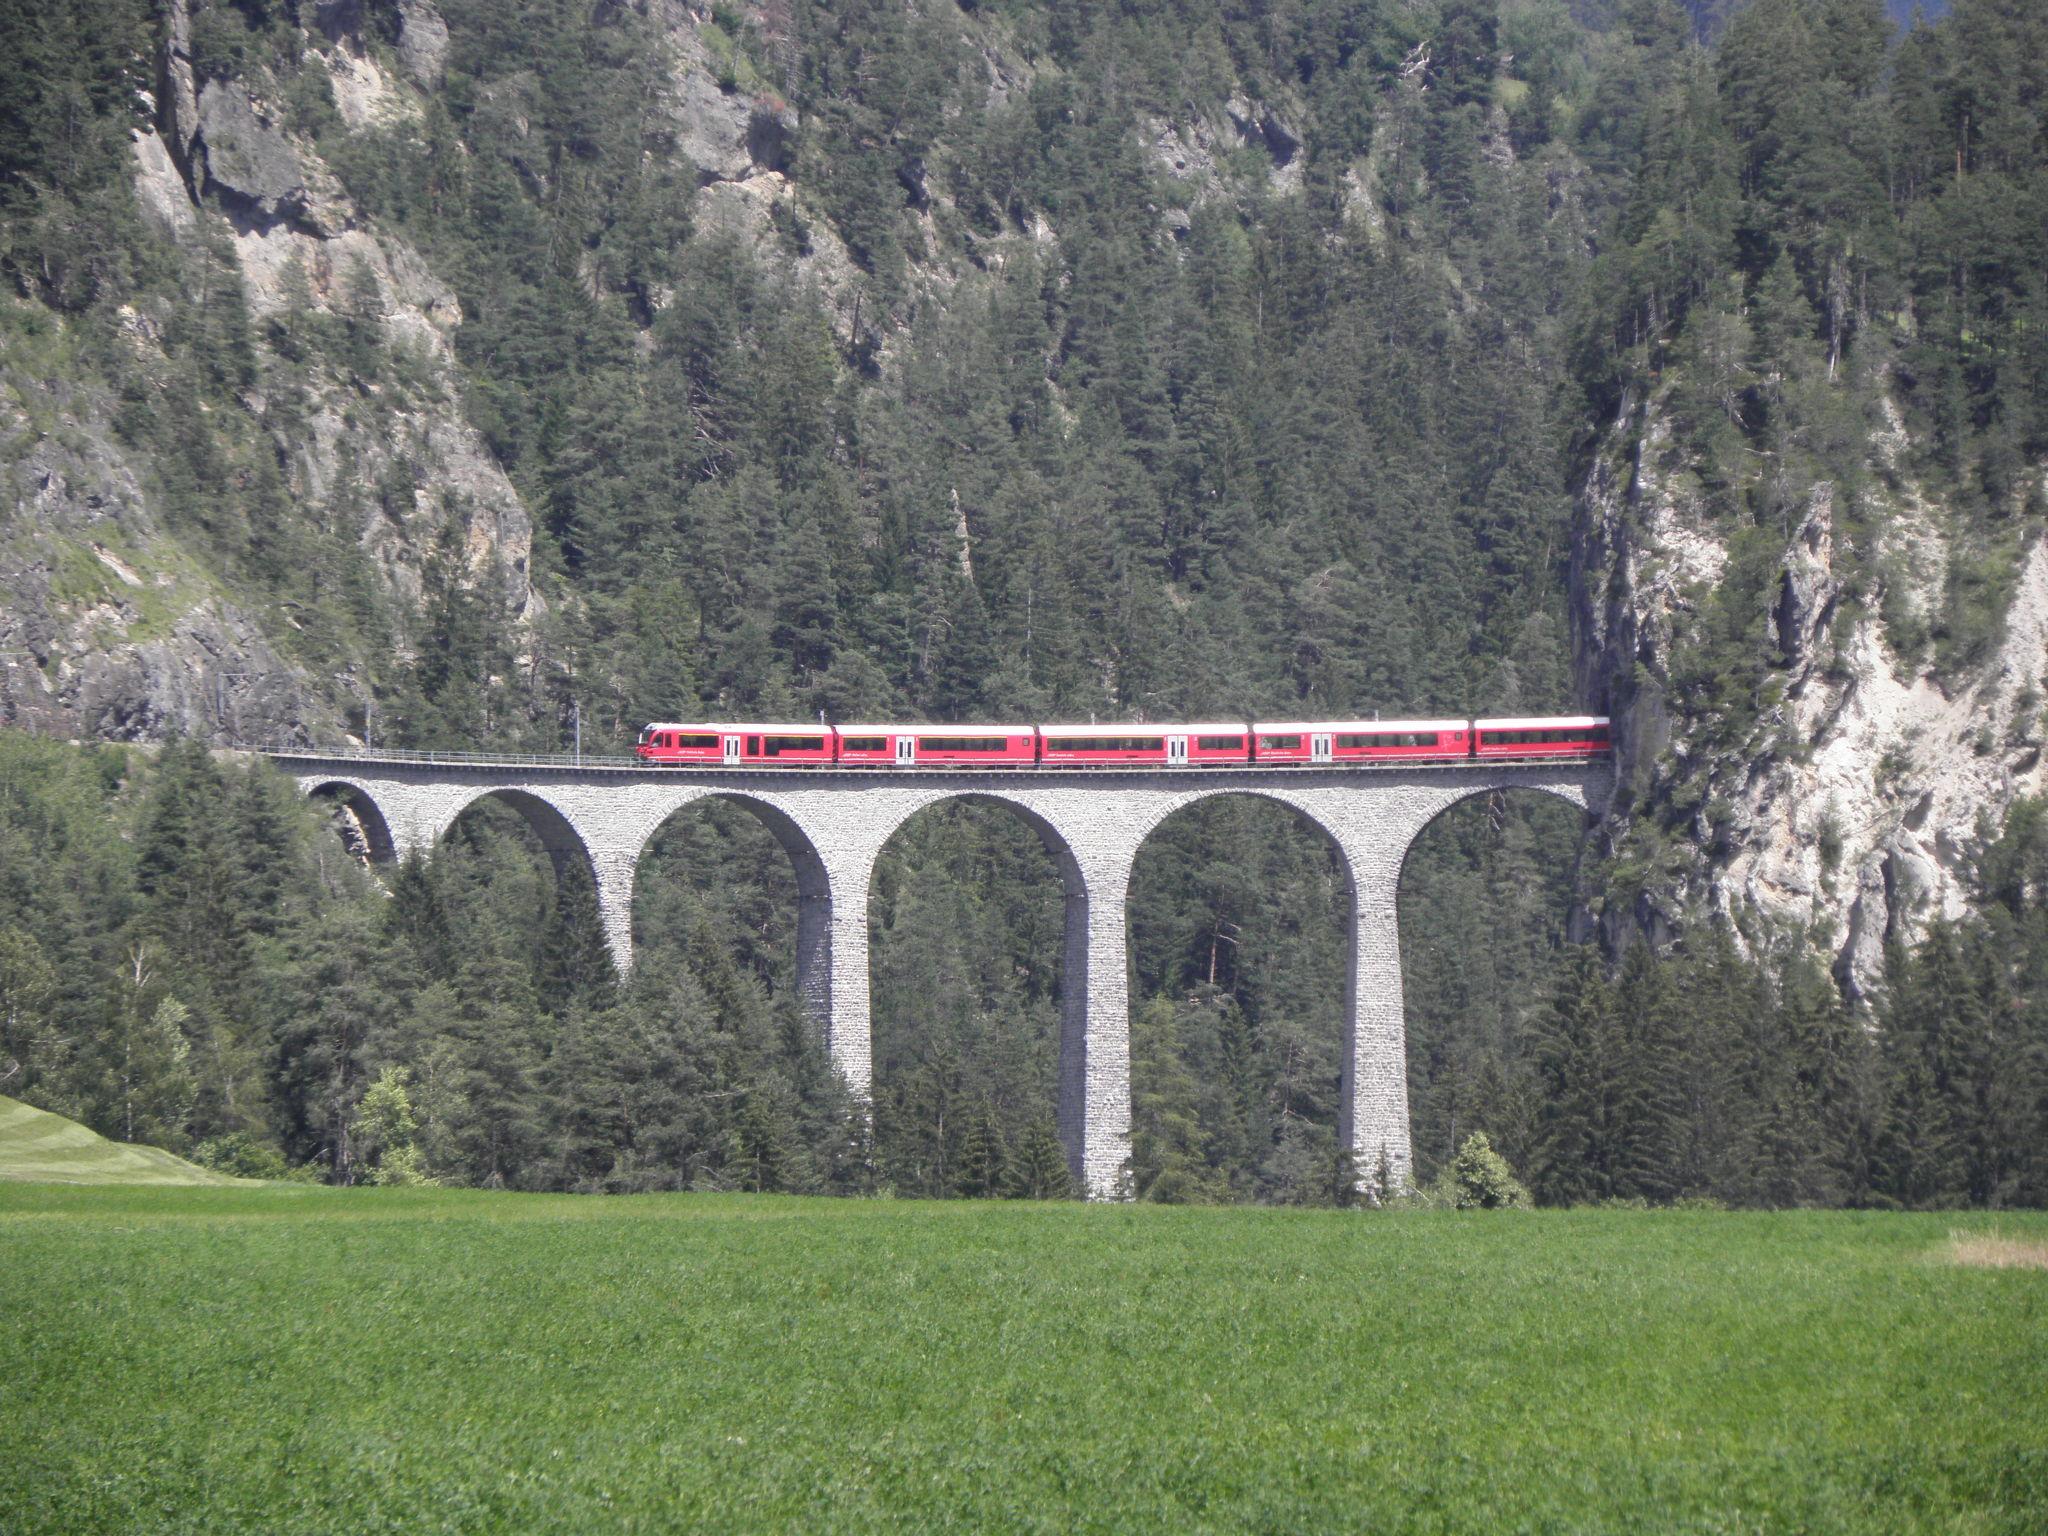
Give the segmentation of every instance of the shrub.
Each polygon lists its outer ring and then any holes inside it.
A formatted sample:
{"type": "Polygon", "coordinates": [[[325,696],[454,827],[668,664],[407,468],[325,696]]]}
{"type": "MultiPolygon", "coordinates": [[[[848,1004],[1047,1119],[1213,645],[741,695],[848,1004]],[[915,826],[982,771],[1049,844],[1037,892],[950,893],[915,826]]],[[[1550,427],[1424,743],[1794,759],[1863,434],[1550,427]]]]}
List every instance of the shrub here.
{"type": "Polygon", "coordinates": [[[194,1160],[206,1168],[235,1177],[265,1180],[280,1180],[289,1177],[291,1171],[283,1155],[275,1148],[256,1139],[246,1132],[239,1131],[207,1140],[195,1149],[194,1160]]]}
{"type": "Polygon", "coordinates": [[[1475,1132],[1463,1142],[1448,1169],[1452,1203],[1458,1209],[1527,1208],[1531,1203],[1527,1190],[1516,1178],[1505,1159],[1492,1149],[1485,1132],[1475,1132]]]}

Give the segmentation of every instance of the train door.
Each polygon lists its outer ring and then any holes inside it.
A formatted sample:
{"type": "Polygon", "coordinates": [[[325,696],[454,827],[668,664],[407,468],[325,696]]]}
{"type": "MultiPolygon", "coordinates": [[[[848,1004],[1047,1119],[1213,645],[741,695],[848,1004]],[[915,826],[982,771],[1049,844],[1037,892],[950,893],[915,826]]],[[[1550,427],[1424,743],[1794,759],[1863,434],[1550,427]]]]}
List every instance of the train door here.
{"type": "Polygon", "coordinates": [[[1167,735],[1166,740],[1167,762],[1169,766],[1187,766],[1189,759],[1188,738],[1183,735],[1167,735]]]}
{"type": "Polygon", "coordinates": [[[1329,763],[1333,761],[1333,733],[1311,733],[1311,760],[1316,763],[1329,763]]]}
{"type": "Polygon", "coordinates": [[[912,766],[915,762],[915,752],[916,738],[908,734],[900,734],[895,739],[895,760],[898,766],[912,766]]]}
{"type": "Polygon", "coordinates": [[[725,735],[723,739],[723,763],[728,766],[738,766],[742,760],[741,754],[742,738],[736,735],[725,735]]]}

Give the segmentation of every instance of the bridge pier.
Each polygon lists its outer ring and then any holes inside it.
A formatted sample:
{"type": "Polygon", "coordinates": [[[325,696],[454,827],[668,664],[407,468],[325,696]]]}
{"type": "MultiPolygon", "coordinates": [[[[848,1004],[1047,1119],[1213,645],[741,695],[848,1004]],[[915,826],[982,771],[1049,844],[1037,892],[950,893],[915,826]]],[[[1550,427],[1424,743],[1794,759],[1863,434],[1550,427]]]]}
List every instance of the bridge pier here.
{"type": "Polygon", "coordinates": [[[867,1102],[873,1089],[868,920],[869,881],[881,847],[916,811],[955,798],[1000,804],[1030,822],[1059,864],[1066,898],[1058,1115],[1062,1143],[1077,1185],[1095,1199],[1127,1194],[1131,1107],[1126,901],[1132,870],[1142,842],[1172,812],[1219,794],[1250,794],[1289,806],[1335,842],[1350,890],[1339,1133],[1367,1180],[1384,1164],[1391,1192],[1409,1187],[1412,1169],[1397,901],[1401,867],[1417,834],[1447,807],[1478,792],[1519,787],[1551,793],[1589,810],[1612,788],[1605,764],[1467,765],[1418,769],[1038,770],[997,773],[650,769],[633,762],[451,764],[372,755],[277,754],[306,793],[339,797],[353,809],[375,858],[430,850],[474,800],[495,794],[523,813],[556,863],[582,858],[592,874],[608,947],[622,976],[632,965],[632,909],[637,865],[660,825],[683,807],[711,795],[729,799],[757,815],[793,861],[799,890],[795,966],[802,1002],[853,1096],[867,1102]]]}
{"type": "Polygon", "coordinates": [[[1399,948],[1397,898],[1398,870],[1390,877],[1366,864],[1369,874],[1359,876],[1360,856],[1353,854],[1351,909],[1347,925],[1346,1030],[1342,1057],[1338,1131],[1340,1144],[1351,1150],[1360,1179],[1372,1182],[1375,1194],[1407,1190],[1413,1180],[1403,987],[1399,948]],[[1384,1172],[1384,1190],[1377,1185],[1384,1172]]]}
{"type": "Polygon", "coordinates": [[[1136,851],[1135,843],[1068,860],[1075,866],[1066,893],[1058,1126],[1075,1186],[1096,1200],[1128,1196],[1132,1106],[1131,1102],[1126,895],[1136,851]]]}

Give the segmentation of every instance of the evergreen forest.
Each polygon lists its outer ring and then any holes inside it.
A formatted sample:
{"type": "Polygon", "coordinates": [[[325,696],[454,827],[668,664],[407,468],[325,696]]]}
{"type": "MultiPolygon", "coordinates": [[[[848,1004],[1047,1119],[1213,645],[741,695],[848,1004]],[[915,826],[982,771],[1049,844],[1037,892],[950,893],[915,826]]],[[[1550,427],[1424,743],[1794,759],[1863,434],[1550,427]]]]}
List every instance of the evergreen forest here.
{"type": "MultiPolygon", "coordinates": [[[[55,523],[56,464],[123,463],[175,563],[131,598],[126,635],[185,642],[152,593],[190,588],[259,616],[280,677],[259,731],[226,729],[227,675],[183,715],[106,706],[74,743],[0,730],[0,1092],[249,1175],[597,1191],[696,1188],[1050,1198],[1072,1195],[1054,1127],[1061,893],[1056,870],[1023,823],[972,804],[923,812],[886,847],[872,889],[877,1082],[872,1112],[848,1102],[793,1000],[794,873],[744,811],[679,816],[642,865],[635,973],[612,973],[585,870],[555,867],[514,811],[482,803],[431,858],[373,872],[272,769],[209,748],[259,736],[454,749],[621,751],[646,719],[1167,719],[1607,711],[1629,724],[1619,833],[1518,795],[1468,801],[1432,826],[1408,863],[1401,903],[1417,1175],[1428,1183],[1481,1131],[1541,1201],[1903,1206],[2048,1204],[2048,807],[2026,796],[1975,830],[1967,908],[1892,941],[1879,986],[1844,986],[1807,935],[1738,927],[1706,904],[1643,922],[1638,895],[1706,825],[1734,840],[1715,776],[1799,746],[1772,733],[1791,653],[1781,589],[1818,483],[1832,487],[1841,612],[1868,607],[1915,664],[1963,670],[1992,656],[2048,505],[2048,12],[2032,0],[1961,0],[1902,24],[1880,0],[1121,0],[790,0],[690,8],[688,33],[745,122],[764,223],[736,220],[732,177],[692,162],[669,100],[680,5],[552,0],[0,0],[1,555],[55,523]],[[1583,495],[1654,401],[1657,441],[1682,460],[1728,563],[1665,674],[1598,650],[1583,495]],[[205,218],[165,221],[138,194],[136,147],[170,112],[172,63],[189,70],[211,138],[169,151],[205,218]],[[1889,473],[1939,498],[1948,575],[1930,601],[1908,603],[1876,499],[1889,473]],[[394,449],[420,421],[460,422],[531,522],[511,564],[477,488],[394,449]],[[445,35],[415,113],[366,116],[338,49],[397,71],[431,14],[445,35]],[[446,284],[446,354],[389,319],[407,260],[446,284]],[[402,260],[249,266],[250,241],[295,251],[369,230],[402,260]],[[293,154],[297,183],[250,151],[231,164],[232,133],[293,154]]],[[[1349,1203],[1363,1177],[1335,1145],[1344,889],[1329,847],[1276,806],[1231,798],[1177,815],[1146,844],[1132,885],[1134,1196],[1185,1202],[1349,1203]]],[[[38,554],[0,604],[92,586],[136,553],[97,507],[65,560],[38,554]]],[[[51,675],[50,636],[23,628],[21,657],[51,675]]]]}

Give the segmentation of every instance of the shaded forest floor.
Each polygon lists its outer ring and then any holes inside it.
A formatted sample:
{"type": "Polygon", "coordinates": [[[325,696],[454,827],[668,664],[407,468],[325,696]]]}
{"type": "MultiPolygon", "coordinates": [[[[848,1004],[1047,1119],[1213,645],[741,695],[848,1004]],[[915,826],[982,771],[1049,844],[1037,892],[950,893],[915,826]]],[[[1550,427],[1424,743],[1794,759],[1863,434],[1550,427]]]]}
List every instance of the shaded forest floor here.
{"type": "Polygon", "coordinates": [[[2048,1273],[1961,1264],[1957,1239],[2048,1240],[2048,1217],[1600,1210],[1483,1216],[665,1196],[606,1199],[430,1190],[94,1189],[0,1186],[0,1313],[9,1319],[8,1411],[0,1415],[0,1503],[11,1531],[887,1529],[1858,1530],[2040,1530],[2048,1519],[2048,1273]]]}

